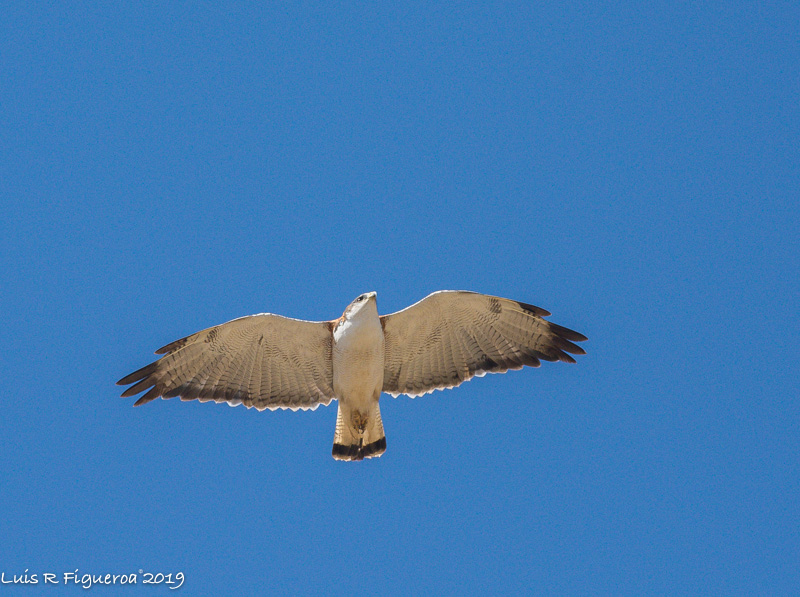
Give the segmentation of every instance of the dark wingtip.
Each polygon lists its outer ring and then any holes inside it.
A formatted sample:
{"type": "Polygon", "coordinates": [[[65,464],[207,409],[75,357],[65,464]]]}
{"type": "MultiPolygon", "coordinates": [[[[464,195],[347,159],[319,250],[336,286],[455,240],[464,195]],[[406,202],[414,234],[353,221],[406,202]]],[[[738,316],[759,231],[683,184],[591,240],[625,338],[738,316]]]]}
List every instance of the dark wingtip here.
{"type": "Polygon", "coordinates": [[[118,385],[128,385],[143,379],[150,375],[155,370],[158,360],[124,377],[115,383],[118,385]]]}
{"type": "Polygon", "coordinates": [[[555,346],[564,351],[572,354],[581,355],[585,355],[586,351],[581,347],[566,339],[562,336],[555,336],[553,339],[555,346]]]}
{"type": "Polygon", "coordinates": [[[526,311],[534,315],[541,317],[546,317],[551,315],[550,312],[542,308],[529,304],[522,302],[516,301],[518,305],[526,311]]]}
{"type": "Polygon", "coordinates": [[[550,323],[550,326],[553,331],[563,338],[575,342],[581,342],[589,340],[585,335],[565,327],[558,325],[559,324],[550,323]]]}
{"type": "Polygon", "coordinates": [[[139,393],[153,386],[155,382],[151,378],[147,377],[124,391],[121,395],[123,397],[129,397],[139,393]]]}
{"type": "Polygon", "coordinates": [[[576,360],[571,356],[565,352],[561,351],[560,350],[558,356],[560,361],[568,363],[575,364],[576,360]]]}
{"type": "Polygon", "coordinates": [[[146,393],[135,402],[133,406],[136,407],[147,403],[159,397],[161,393],[157,387],[153,387],[146,393]]]}
{"type": "Polygon", "coordinates": [[[165,354],[173,352],[179,349],[189,343],[189,339],[197,335],[198,334],[193,334],[179,339],[169,343],[156,350],[154,354],[165,354]]]}
{"type": "Polygon", "coordinates": [[[160,355],[165,354],[171,352],[176,348],[177,348],[180,343],[184,341],[182,338],[181,340],[175,341],[161,347],[154,351],[154,354],[160,355]]]}
{"type": "Polygon", "coordinates": [[[139,377],[135,377],[138,372],[127,375],[115,383],[119,386],[128,385],[140,379],[139,377]]]}

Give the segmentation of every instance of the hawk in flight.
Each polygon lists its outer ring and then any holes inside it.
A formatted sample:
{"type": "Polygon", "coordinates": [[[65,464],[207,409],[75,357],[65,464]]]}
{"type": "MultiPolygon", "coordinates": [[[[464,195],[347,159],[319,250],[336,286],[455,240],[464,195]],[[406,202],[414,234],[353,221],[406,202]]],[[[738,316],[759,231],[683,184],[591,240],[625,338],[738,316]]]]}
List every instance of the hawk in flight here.
{"type": "Polygon", "coordinates": [[[266,313],[239,318],[177,340],[155,351],[164,357],[121,379],[117,385],[132,385],[121,394],[125,398],[146,391],[135,403],[135,407],[160,397],[239,404],[258,409],[312,409],[338,399],[338,411],[332,455],[336,460],[361,460],[382,455],[387,446],[379,408],[380,394],[419,396],[437,389],[453,388],[475,376],[540,365],[540,360],[576,363],[569,353],[582,355],[586,352],[573,342],[586,341],[586,336],[543,319],[551,313],[527,303],[465,291],[439,291],[396,313],[379,317],[375,291],[358,296],[337,320],[320,322],[304,321],[266,313]]]}

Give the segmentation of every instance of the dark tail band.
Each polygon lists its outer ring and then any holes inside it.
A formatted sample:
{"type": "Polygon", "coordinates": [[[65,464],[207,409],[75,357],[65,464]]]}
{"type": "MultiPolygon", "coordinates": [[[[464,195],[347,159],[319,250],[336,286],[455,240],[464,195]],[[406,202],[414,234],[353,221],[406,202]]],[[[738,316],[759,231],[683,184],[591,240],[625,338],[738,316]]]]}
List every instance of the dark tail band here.
{"type": "Polygon", "coordinates": [[[349,461],[358,461],[382,454],[386,449],[386,437],[380,439],[364,446],[360,441],[359,444],[345,445],[334,443],[333,445],[332,454],[335,459],[349,461]]]}

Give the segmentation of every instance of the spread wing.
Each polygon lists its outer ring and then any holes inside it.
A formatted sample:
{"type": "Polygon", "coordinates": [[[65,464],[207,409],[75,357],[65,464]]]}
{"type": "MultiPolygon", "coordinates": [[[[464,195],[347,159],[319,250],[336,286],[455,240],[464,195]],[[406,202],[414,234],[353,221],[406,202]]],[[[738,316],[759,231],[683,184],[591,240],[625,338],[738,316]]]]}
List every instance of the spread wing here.
{"type": "Polygon", "coordinates": [[[573,342],[587,340],[582,334],[542,319],[551,314],[545,310],[522,302],[465,291],[441,291],[433,293],[412,306],[381,318],[385,335],[385,366],[383,391],[394,396],[401,394],[419,396],[435,390],[455,387],[475,376],[482,376],[487,373],[498,373],[527,366],[538,367],[541,360],[576,363],[568,353],[583,355],[585,351],[573,342]]]}
{"type": "Polygon", "coordinates": [[[331,323],[303,321],[270,314],[260,314],[241,318],[201,331],[171,343],[156,351],[164,357],[121,379],[117,385],[135,384],[121,394],[126,397],[148,390],[134,405],[141,405],[161,396],[166,399],[179,396],[184,400],[227,402],[232,405],[242,404],[262,410],[266,408],[314,409],[320,404],[327,405],[335,397],[332,386],[331,323]]]}

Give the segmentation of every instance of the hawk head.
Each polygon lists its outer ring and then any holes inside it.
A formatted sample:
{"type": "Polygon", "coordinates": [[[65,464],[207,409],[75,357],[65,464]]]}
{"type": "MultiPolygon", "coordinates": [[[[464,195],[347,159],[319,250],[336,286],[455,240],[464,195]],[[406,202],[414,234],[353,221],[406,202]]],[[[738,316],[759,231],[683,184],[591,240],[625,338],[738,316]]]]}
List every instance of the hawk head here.
{"type": "Polygon", "coordinates": [[[377,311],[376,300],[377,293],[375,291],[362,294],[352,301],[345,310],[342,316],[342,319],[351,320],[357,317],[361,313],[365,313],[369,310],[365,308],[371,305],[377,311]]]}

